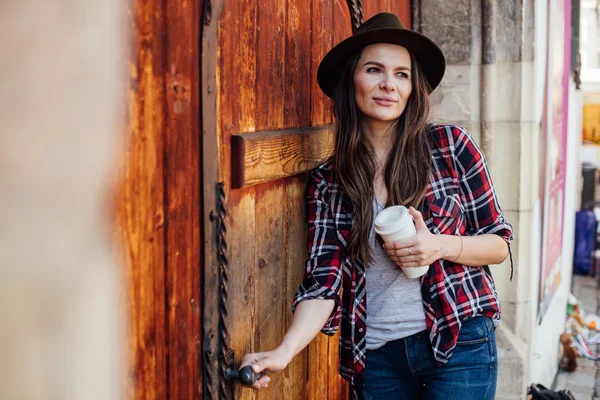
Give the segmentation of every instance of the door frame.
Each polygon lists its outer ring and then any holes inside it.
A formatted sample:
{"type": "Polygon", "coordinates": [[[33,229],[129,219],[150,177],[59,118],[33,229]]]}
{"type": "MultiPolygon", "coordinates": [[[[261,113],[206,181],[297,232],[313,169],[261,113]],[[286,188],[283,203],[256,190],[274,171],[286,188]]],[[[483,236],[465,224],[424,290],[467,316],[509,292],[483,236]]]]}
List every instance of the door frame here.
{"type": "Polygon", "coordinates": [[[201,107],[201,168],[203,209],[202,217],[203,231],[203,253],[204,266],[202,282],[203,305],[202,316],[202,371],[203,399],[211,399],[231,398],[222,392],[227,390],[222,349],[228,349],[228,338],[223,326],[225,322],[222,307],[226,307],[226,294],[220,289],[223,276],[228,274],[226,255],[223,249],[226,244],[224,220],[226,212],[223,186],[221,181],[220,170],[217,103],[218,99],[217,83],[218,41],[218,25],[225,0],[204,0],[202,24],[200,29],[201,51],[200,63],[201,77],[200,103],[201,107]]]}

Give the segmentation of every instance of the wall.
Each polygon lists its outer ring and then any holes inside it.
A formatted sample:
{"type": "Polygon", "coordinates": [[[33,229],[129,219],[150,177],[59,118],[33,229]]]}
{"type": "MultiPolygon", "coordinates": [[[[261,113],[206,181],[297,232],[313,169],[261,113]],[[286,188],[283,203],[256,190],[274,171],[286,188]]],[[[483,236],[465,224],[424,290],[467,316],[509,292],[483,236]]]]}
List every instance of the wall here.
{"type": "Polygon", "coordinates": [[[540,273],[541,213],[539,187],[540,165],[540,125],[544,100],[547,42],[548,0],[492,2],[488,1],[462,0],[450,3],[439,0],[423,0],[415,17],[415,28],[430,36],[439,43],[448,56],[448,69],[442,85],[433,95],[434,121],[460,123],[469,129],[486,154],[500,203],[507,218],[514,225],[516,238],[512,245],[515,270],[512,282],[508,262],[492,268],[503,310],[502,322],[497,332],[499,360],[499,383],[496,399],[524,398],[527,385],[535,381],[550,386],[558,368],[559,336],[563,329],[567,297],[571,283],[571,270],[573,247],[573,228],[579,168],[578,162],[580,118],[576,112],[581,97],[570,84],[569,95],[573,101],[570,106],[564,229],[561,263],[562,281],[541,324],[537,323],[540,273]],[[465,20],[465,24],[455,25],[457,19],[465,20]]]}
{"type": "MultiPolygon", "coordinates": [[[[579,161],[579,151],[581,143],[581,119],[582,93],[575,89],[574,81],[570,80],[569,87],[568,127],[565,196],[562,255],[561,260],[561,281],[540,325],[538,318],[538,310],[539,282],[541,263],[539,250],[532,252],[530,259],[530,271],[531,275],[530,296],[531,302],[530,315],[531,337],[529,351],[529,381],[551,386],[557,372],[561,354],[561,350],[558,338],[563,331],[566,318],[566,302],[571,289],[574,240],[574,220],[578,197],[580,168],[579,161]]],[[[535,121],[541,122],[544,97],[544,80],[548,50],[546,34],[548,13],[547,0],[537,0],[535,16],[535,69],[536,73],[535,94],[535,121]]],[[[534,217],[532,221],[530,242],[533,249],[540,249],[542,236],[541,227],[541,206],[539,196],[537,196],[533,210],[534,217]]],[[[536,153],[540,151],[538,142],[530,150],[536,153]]],[[[537,185],[533,190],[538,193],[537,185]]]]}
{"type": "MultiPolygon", "coordinates": [[[[557,372],[561,350],[559,345],[558,338],[563,331],[566,318],[566,305],[571,286],[574,243],[574,225],[575,213],[578,207],[577,201],[578,197],[580,168],[579,155],[581,143],[581,125],[582,93],[576,90],[574,83],[570,81],[569,90],[569,108],[567,156],[567,175],[565,191],[565,203],[561,281],[553,300],[541,324],[537,323],[536,319],[532,317],[532,345],[530,351],[530,381],[550,386],[557,372]]],[[[538,217],[534,230],[536,234],[536,240],[539,244],[540,231],[539,222],[539,207],[535,206],[538,217]]],[[[532,263],[532,273],[539,275],[539,258],[532,263]]],[[[536,300],[539,290],[538,281],[532,279],[535,284],[531,288],[536,300]]]]}

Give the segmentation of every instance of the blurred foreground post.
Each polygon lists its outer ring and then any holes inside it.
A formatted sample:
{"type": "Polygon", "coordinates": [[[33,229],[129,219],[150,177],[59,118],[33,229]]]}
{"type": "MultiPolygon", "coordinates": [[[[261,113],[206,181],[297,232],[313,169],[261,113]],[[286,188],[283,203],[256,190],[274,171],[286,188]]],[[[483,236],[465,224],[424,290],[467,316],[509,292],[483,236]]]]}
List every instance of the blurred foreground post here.
{"type": "Polygon", "coordinates": [[[118,271],[112,254],[109,210],[119,135],[117,111],[121,100],[119,57],[124,52],[121,17],[115,0],[44,1],[22,0],[3,0],[0,6],[0,176],[0,399],[120,399],[124,391],[121,361],[123,356],[118,271]]]}

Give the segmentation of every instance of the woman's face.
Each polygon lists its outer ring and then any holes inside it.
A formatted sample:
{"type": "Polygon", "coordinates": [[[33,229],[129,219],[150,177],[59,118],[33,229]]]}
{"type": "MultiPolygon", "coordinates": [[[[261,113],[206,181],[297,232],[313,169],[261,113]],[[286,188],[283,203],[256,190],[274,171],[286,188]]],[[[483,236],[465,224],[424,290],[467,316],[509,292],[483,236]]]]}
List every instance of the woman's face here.
{"type": "Polygon", "coordinates": [[[400,117],[404,111],[409,97],[412,91],[411,68],[411,60],[409,52],[402,46],[390,44],[373,44],[364,48],[358,61],[354,74],[354,79],[356,103],[364,118],[368,118],[380,121],[393,121],[400,117]]]}

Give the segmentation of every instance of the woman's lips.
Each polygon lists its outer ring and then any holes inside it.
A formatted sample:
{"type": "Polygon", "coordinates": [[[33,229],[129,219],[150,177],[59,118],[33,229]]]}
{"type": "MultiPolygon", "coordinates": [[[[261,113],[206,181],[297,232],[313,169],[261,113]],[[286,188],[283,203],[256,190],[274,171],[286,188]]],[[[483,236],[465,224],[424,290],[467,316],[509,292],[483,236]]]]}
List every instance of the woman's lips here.
{"type": "Polygon", "coordinates": [[[372,99],[379,105],[388,107],[393,105],[397,102],[395,100],[386,98],[378,97],[372,99]]]}

